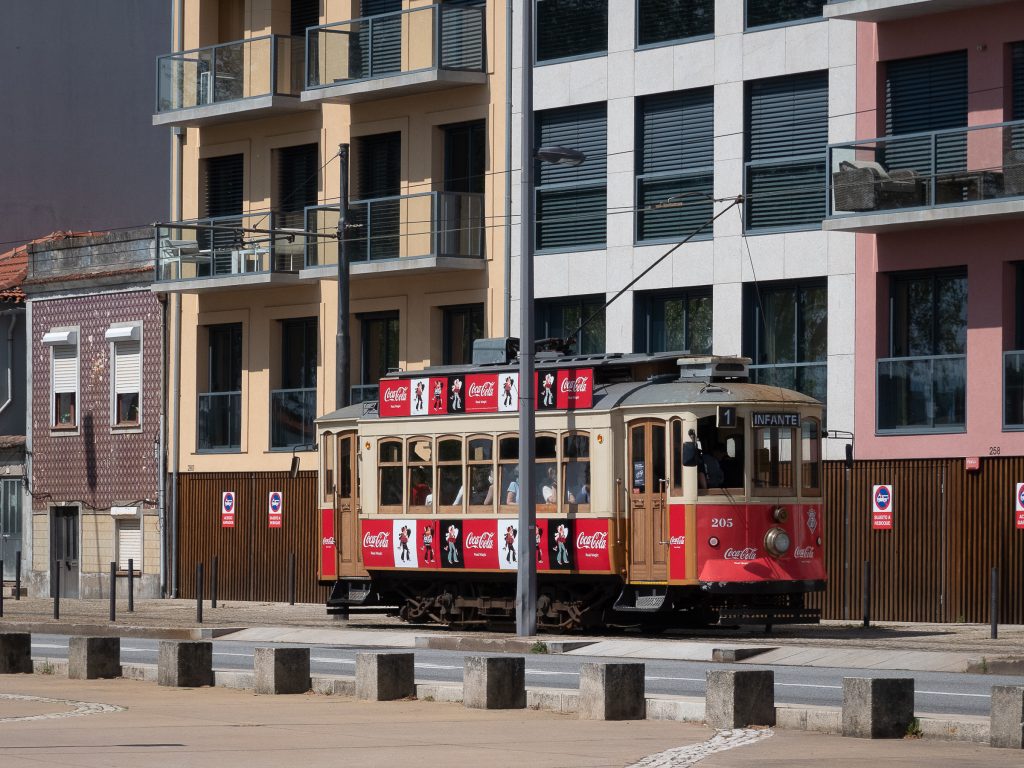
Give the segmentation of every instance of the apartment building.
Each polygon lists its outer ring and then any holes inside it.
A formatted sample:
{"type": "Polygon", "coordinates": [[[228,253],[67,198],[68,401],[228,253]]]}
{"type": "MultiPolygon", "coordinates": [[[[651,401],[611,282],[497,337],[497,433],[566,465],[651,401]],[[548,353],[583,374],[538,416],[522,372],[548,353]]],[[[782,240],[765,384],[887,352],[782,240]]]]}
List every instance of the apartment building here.
{"type": "Polygon", "coordinates": [[[172,190],[174,217],[157,231],[157,291],[169,295],[174,330],[170,348],[170,469],[177,513],[170,536],[182,563],[176,582],[190,591],[195,565],[219,558],[223,597],[283,599],[287,558],[296,553],[304,599],[319,599],[309,577],[314,571],[317,454],[313,419],[336,407],[336,337],[347,328],[351,344],[351,399],[361,401],[388,369],[468,361],[473,338],[506,333],[506,78],[505,8],[495,3],[374,1],[321,3],[317,0],[177,0],[173,5],[178,44],[158,61],[155,124],[169,127],[176,138],[177,181],[172,190]],[[350,315],[339,319],[338,222],[342,143],[349,147],[347,252],[350,262],[350,315]],[[269,494],[281,493],[284,526],[268,531],[269,494]],[[216,513],[228,503],[236,514],[230,529],[216,513]],[[259,575],[249,566],[254,557],[262,562],[259,575]]]}

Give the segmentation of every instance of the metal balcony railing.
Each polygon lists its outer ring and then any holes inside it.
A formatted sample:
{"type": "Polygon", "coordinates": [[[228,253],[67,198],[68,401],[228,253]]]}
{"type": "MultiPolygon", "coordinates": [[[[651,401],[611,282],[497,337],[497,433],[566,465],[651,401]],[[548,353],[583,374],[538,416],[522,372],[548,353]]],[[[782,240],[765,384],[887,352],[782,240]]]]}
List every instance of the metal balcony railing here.
{"type": "MultiPolygon", "coordinates": [[[[483,258],[484,251],[483,195],[478,193],[426,192],[417,194],[352,201],[349,207],[348,249],[352,263],[420,256],[470,258],[483,258]]],[[[335,234],[338,221],[338,209],[337,205],[306,208],[305,230],[335,234]]],[[[307,238],[305,260],[307,267],[337,264],[337,243],[333,240],[307,238]]]]}
{"type": "Polygon", "coordinates": [[[879,359],[877,365],[877,428],[879,432],[961,432],[965,429],[966,375],[966,356],[961,354],[879,359]]]}
{"type": "Polygon", "coordinates": [[[220,451],[240,451],[241,415],[241,405],[242,399],[240,391],[203,393],[198,394],[197,425],[197,451],[215,452],[220,451]]]}
{"type": "Polygon", "coordinates": [[[1004,123],[885,137],[831,145],[827,148],[827,161],[830,174],[829,216],[984,202],[1024,196],[1024,120],[1004,123]]]}
{"type": "Polygon", "coordinates": [[[271,449],[285,449],[313,444],[316,440],[315,420],[317,416],[317,392],[315,388],[304,388],[272,390],[270,398],[270,415],[271,449]]]}
{"type": "Polygon", "coordinates": [[[483,7],[437,4],[313,27],[307,29],[306,88],[311,89],[435,69],[484,72],[485,15],[483,7]]]}
{"type": "Polygon", "coordinates": [[[302,91],[305,53],[305,40],[301,37],[268,35],[260,37],[230,42],[161,56],[157,61],[157,114],[224,103],[258,96],[283,95],[298,97],[302,91]]]}
{"type": "Polygon", "coordinates": [[[186,280],[272,272],[297,272],[302,266],[304,244],[301,235],[269,234],[248,232],[244,229],[276,230],[280,233],[290,228],[301,232],[303,213],[283,214],[264,212],[191,220],[157,228],[157,281],[186,280]]]}

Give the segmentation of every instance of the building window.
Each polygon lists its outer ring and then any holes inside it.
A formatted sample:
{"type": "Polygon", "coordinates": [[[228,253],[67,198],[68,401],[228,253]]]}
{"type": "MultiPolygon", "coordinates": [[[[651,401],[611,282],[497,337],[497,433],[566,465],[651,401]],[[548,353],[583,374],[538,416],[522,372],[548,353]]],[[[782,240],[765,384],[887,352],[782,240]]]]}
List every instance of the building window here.
{"type": "MultiPolygon", "coordinates": [[[[207,158],[203,162],[205,187],[203,197],[205,216],[217,220],[219,229],[199,230],[196,235],[201,250],[216,253],[230,253],[233,248],[237,248],[242,233],[236,227],[241,227],[244,202],[244,154],[236,154],[207,158]]],[[[214,263],[213,268],[214,273],[230,271],[230,262],[226,264],[214,263]]]]}
{"type": "Polygon", "coordinates": [[[199,394],[197,435],[198,451],[239,451],[241,443],[242,325],[237,323],[211,326],[207,327],[208,346],[207,369],[207,392],[199,394]]]}
{"type": "Polygon", "coordinates": [[[815,72],[746,82],[747,133],[746,138],[746,226],[748,230],[818,226],[825,215],[826,203],[825,157],[828,135],[828,72],[815,72]]]}
{"type": "Polygon", "coordinates": [[[563,146],[584,152],[586,160],[577,167],[536,162],[536,214],[537,220],[536,241],[538,250],[559,250],[603,248],[606,242],[606,183],[607,125],[606,105],[602,103],[543,111],[536,114],[536,146],[563,146]]]}
{"type": "Polygon", "coordinates": [[[1014,267],[1015,293],[1015,320],[1011,350],[1004,352],[1003,382],[1004,392],[1004,408],[1003,423],[1005,429],[1024,429],[1024,263],[1017,263],[1014,267]]]}
{"type": "Polygon", "coordinates": [[[714,31],[714,0],[637,0],[637,42],[639,46],[654,45],[683,40],[690,38],[713,35],[714,31]]]}
{"type": "Polygon", "coordinates": [[[137,573],[142,570],[142,531],[141,518],[124,518],[116,520],[117,552],[118,571],[129,571],[129,560],[131,560],[132,570],[137,573]]]}
{"type": "Polygon", "coordinates": [[[644,292],[635,294],[635,334],[634,349],[638,352],[652,353],[670,351],[688,352],[692,354],[710,354],[712,350],[712,295],[709,287],[703,289],[644,292]]]}
{"type": "Polygon", "coordinates": [[[826,398],[827,368],[827,284],[819,282],[749,285],[745,288],[746,326],[744,353],[754,361],[750,368],[752,382],[794,389],[824,402],[826,398]]]}
{"type": "Polygon", "coordinates": [[[541,338],[569,340],[573,345],[574,354],[602,354],[605,350],[605,297],[600,295],[540,300],[536,301],[536,338],[541,338]],[[585,327],[579,328],[587,320],[585,327]]]}
{"type": "Polygon", "coordinates": [[[104,337],[112,344],[112,365],[113,401],[112,405],[113,419],[112,424],[116,427],[131,427],[138,426],[140,422],[141,392],[141,323],[119,323],[108,328],[104,337]]]}
{"type": "Polygon", "coordinates": [[[401,132],[392,132],[353,138],[353,149],[355,198],[351,204],[349,219],[351,233],[349,238],[351,259],[355,261],[396,258],[400,255],[400,234],[403,203],[399,198],[401,194],[401,132]]]}
{"type": "Polygon", "coordinates": [[[315,441],[316,396],[317,392],[318,334],[317,317],[285,320],[281,322],[281,389],[271,391],[271,449],[313,445],[315,441]]]}
{"type": "Polygon", "coordinates": [[[746,0],[746,25],[748,29],[769,25],[789,23],[797,21],[822,18],[822,10],[829,0],[746,0]]]}
{"type": "MultiPolygon", "coordinates": [[[[274,228],[305,229],[305,207],[317,205],[319,182],[319,148],[316,142],[302,145],[273,149],[274,178],[274,228]]],[[[298,271],[304,267],[304,255],[301,241],[297,238],[293,243],[281,238],[273,244],[275,263],[272,267],[277,271],[298,271]]]]}
{"type": "Polygon", "coordinates": [[[548,61],[601,53],[607,51],[608,35],[608,0],[536,0],[536,59],[538,63],[548,61]]]}
{"type": "Polygon", "coordinates": [[[390,370],[398,368],[399,322],[399,314],[394,312],[359,315],[361,334],[360,384],[353,388],[352,398],[353,403],[377,399],[378,381],[390,370]]]}
{"type": "MultiPolygon", "coordinates": [[[[643,97],[638,100],[636,143],[637,227],[636,238],[638,242],[669,239],[678,240],[694,233],[713,217],[714,140],[713,89],[707,88],[643,97]]],[[[711,237],[712,231],[709,225],[701,235],[711,237]]]]}
{"type": "Polygon", "coordinates": [[[890,277],[889,357],[878,360],[878,430],[911,432],[930,431],[963,431],[965,422],[967,306],[967,275],[964,269],[919,273],[897,274],[890,277]]]}
{"type": "Polygon", "coordinates": [[[51,348],[51,424],[54,429],[76,429],[78,425],[77,413],[79,406],[79,359],[78,332],[74,329],[55,328],[43,334],[42,344],[51,348]]]}
{"type": "Polygon", "coordinates": [[[467,365],[472,363],[472,353],[474,340],[485,337],[484,304],[474,304],[442,308],[443,318],[443,365],[467,365]]]}

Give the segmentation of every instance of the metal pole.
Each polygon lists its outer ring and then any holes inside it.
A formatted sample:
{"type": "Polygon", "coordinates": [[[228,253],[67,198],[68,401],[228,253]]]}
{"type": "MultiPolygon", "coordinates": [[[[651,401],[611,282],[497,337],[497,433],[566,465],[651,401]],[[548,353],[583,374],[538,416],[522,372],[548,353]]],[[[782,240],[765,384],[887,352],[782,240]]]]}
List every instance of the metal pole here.
{"type": "Polygon", "coordinates": [[[289,553],[289,571],[288,576],[289,598],[289,604],[294,606],[296,601],[296,560],[295,553],[289,553]]]}
{"type": "Polygon", "coordinates": [[[339,212],[337,232],[338,250],[338,296],[336,354],[336,408],[340,409],[350,404],[351,373],[350,368],[350,275],[348,247],[346,234],[349,202],[349,144],[343,143],[339,145],[340,175],[339,198],[339,212]]]}
{"type": "Polygon", "coordinates": [[[217,608],[217,597],[218,575],[218,556],[214,555],[212,560],[211,571],[211,608],[217,608]]]}
{"type": "Polygon", "coordinates": [[[994,566],[991,570],[990,597],[990,615],[991,629],[990,633],[991,639],[998,639],[998,607],[999,609],[998,569],[994,566]]]}
{"type": "Polygon", "coordinates": [[[59,603],[60,597],[60,572],[61,560],[55,560],[53,592],[54,599],[53,612],[53,618],[58,621],[60,617],[59,603]]]}
{"type": "Polygon", "coordinates": [[[2,575],[3,573],[4,561],[0,558],[0,617],[3,617],[4,613],[4,590],[2,580],[3,579],[2,575]]]}
{"type": "Polygon", "coordinates": [[[20,550],[16,552],[15,571],[15,600],[20,602],[21,582],[21,572],[22,554],[20,550]]]}
{"type": "Polygon", "coordinates": [[[535,349],[533,304],[534,278],[533,153],[534,138],[532,97],[533,81],[533,0],[521,0],[522,70],[521,111],[520,248],[519,449],[518,464],[518,561],[516,607],[516,629],[518,637],[536,635],[537,574],[536,569],[536,504],[534,474],[535,440],[534,377],[535,349]]]}
{"type": "Polygon", "coordinates": [[[134,563],[132,558],[129,558],[128,563],[128,612],[134,612],[134,563]]]}
{"type": "Polygon", "coordinates": [[[203,623],[203,607],[202,603],[203,597],[203,565],[201,562],[196,564],[196,613],[197,623],[203,623]]]}
{"type": "Polygon", "coordinates": [[[117,563],[112,561],[110,564],[110,579],[109,602],[109,620],[112,622],[116,621],[116,575],[117,563]]]}
{"type": "Polygon", "coordinates": [[[863,628],[869,628],[870,624],[870,610],[871,584],[870,561],[865,559],[863,566],[863,628]]]}

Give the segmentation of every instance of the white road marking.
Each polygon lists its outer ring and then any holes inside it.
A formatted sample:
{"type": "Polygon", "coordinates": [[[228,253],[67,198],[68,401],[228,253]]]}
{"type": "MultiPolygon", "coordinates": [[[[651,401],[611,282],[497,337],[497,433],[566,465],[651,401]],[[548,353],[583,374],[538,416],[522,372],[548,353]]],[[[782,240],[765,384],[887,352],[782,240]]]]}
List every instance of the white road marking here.
{"type": "Polygon", "coordinates": [[[73,707],[73,711],[57,712],[27,716],[0,718],[0,723],[9,722],[32,721],[58,719],[110,712],[124,711],[124,708],[116,705],[24,695],[0,693],[0,699],[39,702],[73,707]]]}
{"type": "Polygon", "coordinates": [[[720,730],[710,739],[704,742],[684,747],[675,748],[644,758],[628,768],[690,768],[711,755],[728,750],[752,744],[772,736],[774,732],[770,729],[736,729],[734,730],[720,730]]]}

